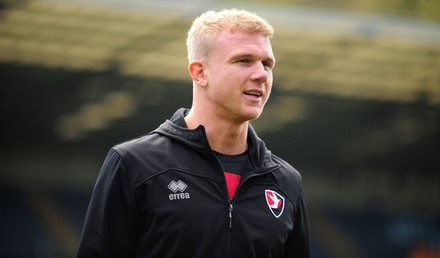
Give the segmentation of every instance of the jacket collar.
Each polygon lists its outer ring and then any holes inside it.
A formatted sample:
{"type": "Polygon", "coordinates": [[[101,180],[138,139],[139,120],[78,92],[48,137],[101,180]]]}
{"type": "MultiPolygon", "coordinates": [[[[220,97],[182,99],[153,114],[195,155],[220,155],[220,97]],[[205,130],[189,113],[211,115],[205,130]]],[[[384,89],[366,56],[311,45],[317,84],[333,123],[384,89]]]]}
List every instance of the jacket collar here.
{"type": "MultiPolygon", "coordinates": [[[[189,129],[186,124],[184,118],[190,110],[185,108],[179,108],[169,120],[167,120],[156,129],[155,132],[166,135],[169,137],[184,143],[201,152],[205,153],[212,151],[207,140],[205,129],[202,124],[194,129],[189,129]]],[[[274,165],[271,159],[271,152],[267,149],[265,144],[257,135],[253,127],[249,124],[248,134],[249,150],[248,149],[251,159],[252,165],[256,168],[261,168],[274,165]]]]}

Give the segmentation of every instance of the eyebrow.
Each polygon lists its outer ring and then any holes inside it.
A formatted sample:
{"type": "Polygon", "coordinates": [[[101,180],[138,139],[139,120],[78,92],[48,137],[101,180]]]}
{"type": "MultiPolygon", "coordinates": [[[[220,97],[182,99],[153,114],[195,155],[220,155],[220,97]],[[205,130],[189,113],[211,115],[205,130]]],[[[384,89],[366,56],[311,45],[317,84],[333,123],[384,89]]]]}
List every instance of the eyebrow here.
{"type": "MultiPolygon", "coordinates": [[[[232,55],[231,59],[235,59],[248,58],[255,58],[256,56],[257,55],[249,54],[238,54],[233,56],[232,55]]],[[[273,66],[275,63],[275,58],[268,56],[270,57],[268,57],[262,60],[265,61],[269,61],[273,66]]]]}

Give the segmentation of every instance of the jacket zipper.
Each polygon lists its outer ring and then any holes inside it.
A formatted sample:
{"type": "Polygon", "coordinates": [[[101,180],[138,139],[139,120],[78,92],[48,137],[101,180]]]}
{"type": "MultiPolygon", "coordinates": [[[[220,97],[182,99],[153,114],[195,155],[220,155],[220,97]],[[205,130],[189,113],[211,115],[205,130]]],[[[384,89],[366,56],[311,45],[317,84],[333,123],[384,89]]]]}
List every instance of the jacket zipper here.
{"type": "Polygon", "coordinates": [[[227,239],[228,243],[227,253],[227,257],[230,258],[232,257],[232,228],[233,212],[234,208],[233,204],[233,200],[230,198],[228,198],[228,206],[229,204],[228,211],[229,223],[229,227],[227,231],[228,235],[227,239]]]}
{"type": "Polygon", "coordinates": [[[228,202],[229,206],[228,211],[229,209],[229,229],[233,228],[232,227],[232,218],[233,208],[234,210],[232,200],[233,199],[229,199],[228,202]]]}

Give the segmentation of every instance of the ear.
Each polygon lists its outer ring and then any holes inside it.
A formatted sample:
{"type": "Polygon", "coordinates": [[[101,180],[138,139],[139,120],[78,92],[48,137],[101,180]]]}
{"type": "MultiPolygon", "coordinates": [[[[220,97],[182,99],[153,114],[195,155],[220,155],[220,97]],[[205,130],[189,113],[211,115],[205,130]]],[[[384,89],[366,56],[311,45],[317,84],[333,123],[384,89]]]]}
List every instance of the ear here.
{"type": "Polygon", "coordinates": [[[206,75],[202,61],[198,60],[194,60],[189,63],[188,70],[192,78],[192,79],[196,84],[197,85],[202,86],[206,86],[207,84],[207,80],[206,75]]]}

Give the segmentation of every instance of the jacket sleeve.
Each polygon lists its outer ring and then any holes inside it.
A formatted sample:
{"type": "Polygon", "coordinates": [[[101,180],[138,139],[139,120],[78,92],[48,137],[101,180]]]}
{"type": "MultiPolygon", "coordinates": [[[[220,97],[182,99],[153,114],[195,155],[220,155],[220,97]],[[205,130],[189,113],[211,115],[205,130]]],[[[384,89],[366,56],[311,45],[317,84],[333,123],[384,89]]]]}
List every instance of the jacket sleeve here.
{"type": "Polygon", "coordinates": [[[298,207],[294,216],[294,227],[292,232],[287,243],[286,247],[285,258],[309,258],[310,256],[309,230],[308,226],[307,213],[304,195],[302,189],[300,195],[298,199],[298,207]]]}
{"type": "Polygon", "coordinates": [[[133,188],[130,179],[130,175],[125,163],[119,153],[115,150],[111,149],[108,154],[101,169],[94,188],[88,208],[77,254],[77,258],[98,257],[132,257],[137,234],[136,230],[138,221],[133,188]]]}

